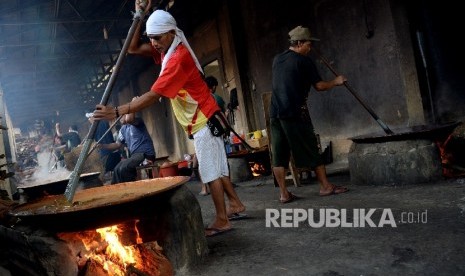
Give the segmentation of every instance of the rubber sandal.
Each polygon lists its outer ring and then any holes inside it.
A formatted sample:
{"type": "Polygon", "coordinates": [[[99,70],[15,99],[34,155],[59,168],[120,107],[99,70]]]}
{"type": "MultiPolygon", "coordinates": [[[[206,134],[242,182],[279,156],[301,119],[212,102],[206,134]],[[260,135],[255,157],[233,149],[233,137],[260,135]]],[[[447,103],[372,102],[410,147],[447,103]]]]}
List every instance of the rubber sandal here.
{"type": "Polygon", "coordinates": [[[230,221],[235,220],[239,220],[243,219],[248,218],[248,215],[243,213],[234,213],[230,215],[228,215],[228,218],[230,221]]]}
{"type": "Polygon", "coordinates": [[[207,237],[211,237],[216,236],[230,231],[234,228],[223,229],[220,229],[212,227],[208,227],[206,228],[205,229],[205,236],[207,237]],[[208,230],[211,233],[207,233],[208,230]]]}
{"type": "Polygon", "coordinates": [[[336,186],[336,184],[330,192],[321,193],[320,191],[320,196],[326,196],[335,195],[348,192],[349,190],[348,188],[341,186],[336,186]]]}
{"type": "Polygon", "coordinates": [[[280,202],[283,204],[289,203],[299,199],[302,198],[295,195],[290,192],[289,193],[289,197],[286,199],[280,199],[280,202]]]}

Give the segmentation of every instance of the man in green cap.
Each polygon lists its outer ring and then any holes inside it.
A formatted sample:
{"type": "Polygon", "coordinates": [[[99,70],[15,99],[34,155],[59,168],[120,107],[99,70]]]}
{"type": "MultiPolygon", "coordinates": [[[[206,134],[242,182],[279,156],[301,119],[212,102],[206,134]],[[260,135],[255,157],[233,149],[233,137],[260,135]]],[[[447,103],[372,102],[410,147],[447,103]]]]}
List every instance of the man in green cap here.
{"type": "Polygon", "coordinates": [[[288,166],[291,154],[297,168],[310,168],[314,170],[320,185],[319,190],[320,196],[324,196],[343,193],[349,190],[347,188],[334,185],[329,182],[326,175],[326,170],[322,159],[319,153],[317,140],[308,109],[307,100],[311,87],[318,91],[325,91],[337,86],[343,85],[346,79],[343,75],[328,81],[322,80],[313,61],[308,55],[311,50],[312,41],[320,40],[311,36],[309,28],[298,26],[289,32],[290,48],[274,57],[272,68],[272,96],[270,110],[271,142],[273,172],[280,189],[280,203],[290,203],[298,197],[288,191],[285,182],[285,170],[288,166]]]}

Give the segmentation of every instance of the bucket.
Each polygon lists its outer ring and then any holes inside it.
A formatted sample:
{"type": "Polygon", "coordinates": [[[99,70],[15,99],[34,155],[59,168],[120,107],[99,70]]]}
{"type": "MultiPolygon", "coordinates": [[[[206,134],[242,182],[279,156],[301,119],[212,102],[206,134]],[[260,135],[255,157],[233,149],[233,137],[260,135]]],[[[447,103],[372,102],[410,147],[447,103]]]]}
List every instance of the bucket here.
{"type": "Polygon", "coordinates": [[[253,175],[247,160],[245,159],[247,158],[228,158],[228,161],[230,169],[230,178],[231,182],[235,183],[236,182],[241,182],[253,179],[253,175]]]}
{"type": "Polygon", "coordinates": [[[185,161],[179,161],[178,164],[178,169],[184,168],[188,167],[188,161],[184,160],[185,161]]]}
{"type": "Polygon", "coordinates": [[[255,131],[253,133],[253,137],[254,139],[258,139],[262,138],[262,131],[260,130],[255,131]]]}
{"type": "Polygon", "coordinates": [[[177,162],[175,163],[166,163],[161,166],[159,172],[159,176],[162,177],[177,176],[178,174],[178,164],[177,162]]]}
{"type": "Polygon", "coordinates": [[[181,176],[191,176],[192,174],[192,168],[189,167],[189,162],[185,160],[181,161],[179,161],[178,164],[177,168],[178,168],[177,174],[181,176]]]}
{"type": "Polygon", "coordinates": [[[250,137],[250,139],[257,139],[257,140],[263,137],[262,132],[262,130],[258,130],[248,133],[248,137],[250,137]]]}

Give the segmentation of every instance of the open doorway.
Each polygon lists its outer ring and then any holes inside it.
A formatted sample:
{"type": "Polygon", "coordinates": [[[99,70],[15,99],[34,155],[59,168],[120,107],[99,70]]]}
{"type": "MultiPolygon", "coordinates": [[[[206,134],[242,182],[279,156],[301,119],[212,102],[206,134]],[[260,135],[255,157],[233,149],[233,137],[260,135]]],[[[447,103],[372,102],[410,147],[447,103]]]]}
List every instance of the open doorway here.
{"type": "Polygon", "coordinates": [[[207,64],[203,67],[204,71],[205,77],[212,76],[216,78],[218,82],[218,85],[215,92],[218,96],[222,97],[226,104],[229,102],[229,93],[227,89],[224,84],[222,71],[218,59],[216,59],[211,62],[207,64]]]}

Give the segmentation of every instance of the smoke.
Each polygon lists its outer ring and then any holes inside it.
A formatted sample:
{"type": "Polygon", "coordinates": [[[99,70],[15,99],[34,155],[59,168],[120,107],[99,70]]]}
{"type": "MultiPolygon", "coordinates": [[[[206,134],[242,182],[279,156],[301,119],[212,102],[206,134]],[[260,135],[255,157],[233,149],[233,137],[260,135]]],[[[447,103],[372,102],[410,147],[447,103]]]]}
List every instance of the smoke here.
{"type": "Polygon", "coordinates": [[[35,184],[44,184],[64,180],[69,178],[71,172],[57,164],[57,169],[54,168],[56,161],[54,157],[52,156],[50,152],[39,152],[37,156],[38,166],[36,170],[32,176],[27,181],[35,184]]]}

